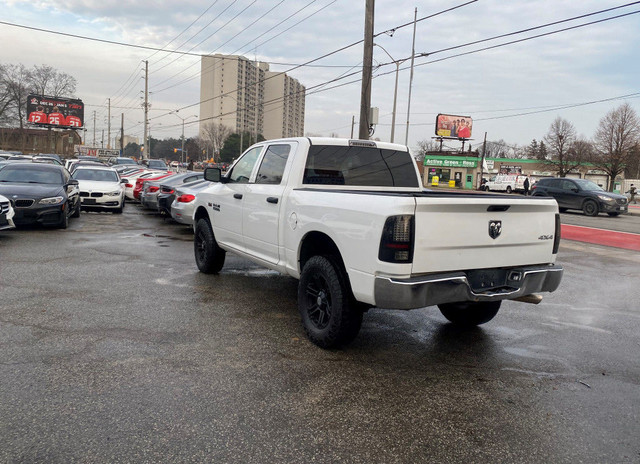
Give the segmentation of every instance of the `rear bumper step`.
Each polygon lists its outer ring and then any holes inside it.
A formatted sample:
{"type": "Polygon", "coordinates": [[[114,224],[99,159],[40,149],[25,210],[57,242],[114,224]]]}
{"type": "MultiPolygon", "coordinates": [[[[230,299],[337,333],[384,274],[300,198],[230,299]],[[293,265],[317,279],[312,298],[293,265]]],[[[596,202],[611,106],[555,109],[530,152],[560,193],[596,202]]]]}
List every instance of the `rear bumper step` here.
{"type": "MultiPolygon", "coordinates": [[[[492,301],[520,299],[534,293],[555,291],[561,282],[563,271],[562,265],[551,265],[529,266],[504,269],[505,279],[504,285],[485,290],[473,289],[470,280],[478,280],[464,272],[460,272],[432,275],[408,279],[397,279],[381,276],[376,277],[375,284],[375,296],[376,306],[388,309],[413,309],[440,304],[469,301],[473,302],[492,301]]],[[[486,272],[495,272],[493,269],[486,272]]]]}

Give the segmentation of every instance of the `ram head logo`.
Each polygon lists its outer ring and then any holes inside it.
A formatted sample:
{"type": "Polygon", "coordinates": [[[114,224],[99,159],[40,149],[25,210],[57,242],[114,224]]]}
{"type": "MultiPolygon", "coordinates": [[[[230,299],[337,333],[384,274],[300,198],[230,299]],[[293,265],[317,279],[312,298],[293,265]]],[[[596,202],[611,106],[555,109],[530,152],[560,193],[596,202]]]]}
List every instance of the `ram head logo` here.
{"type": "Polygon", "coordinates": [[[495,239],[501,235],[502,229],[502,221],[498,220],[490,220],[489,223],[488,230],[489,236],[493,239],[495,239]]]}

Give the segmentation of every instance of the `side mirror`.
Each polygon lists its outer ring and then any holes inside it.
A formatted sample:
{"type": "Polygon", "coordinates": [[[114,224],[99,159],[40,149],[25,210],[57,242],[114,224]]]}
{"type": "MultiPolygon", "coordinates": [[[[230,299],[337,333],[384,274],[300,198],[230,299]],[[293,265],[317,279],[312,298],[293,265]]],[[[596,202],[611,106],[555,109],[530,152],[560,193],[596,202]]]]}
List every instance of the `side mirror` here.
{"type": "Polygon", "coordinates": [[[124,178],[123,177],[120,181],[121,184],[125,184],[128,183],[128,179],[124,178]]]}
{"type": "Polygon", "coordinates": [[[222,176],[222,172],[220,168],[205,168],[204,173],[204,179],[211,182],[220,182],[224,183],[226,179],[222,176]]]}
{"type": "Polygon", "coordinates": [[[571,189],[574,193],[578,193],[579,191],[579,189],[575,187],[571,189]]]}
{"type": "Polygon", "coordinates": [[[77,186],[79,185],[79,181],[75,179],[70,179],[67,184],[69,186],[77,186]]]}

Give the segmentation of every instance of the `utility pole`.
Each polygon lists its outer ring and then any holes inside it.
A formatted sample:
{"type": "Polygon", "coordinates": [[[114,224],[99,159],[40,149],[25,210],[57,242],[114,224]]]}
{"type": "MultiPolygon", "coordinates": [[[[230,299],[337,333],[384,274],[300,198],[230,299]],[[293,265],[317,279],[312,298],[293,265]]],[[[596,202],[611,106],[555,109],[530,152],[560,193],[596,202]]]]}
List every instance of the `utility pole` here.
{"type": "Polygon", "coordinates": [[[148,61],[145,61],[145,82],[144,105],[144,149],[143,158],[148,159],[150,158],[149,148],[148,131],[148,61]]]}
{"type": "Polygon", "coordinates": [[[351,137],[349,138],[353,139],[354,133],[355,117],[356,116],[352,116],[351,129],[351,137]]]}
{"type": "Polygon", "coordinates": [[[104,148],[104,129],[102,129],[101,134],[102,132],[101,143],[101,148],[104,148]]]}
{"type": "Polygon", "coordinates": [[[363,58],[363,67],[361,89],[361,98],[359,128],[359,139],[369,140],[369,115],[371,103],[372,60],[373,58],[373,40],[374,20],[375,0],[366,0],[365,15],[364,45],[363,58]]]}
{"type": "Polygon", "coordinates": [[[485,132],[484,138],[482,155],[481,162],[481,170],[480,183],[480,187],[482,184],[482,180],[484,177],[484,168],[486,152],[486,148],[487,132],[485,132]]]}
{"type": "Polygon", "coordinates": [[[96,145],[96,112],[94,109],[93,114],[93,147],[97,146],[96,145]]]}
{"type": "Polygon", "coordinates": [[[186,161],[184,151],[185,140],[184,133],[185,120],[183,118],[182,123],[182,136],[181,155],[181,159],[183,163],[186,161]]]}
{"type": "Polygon", "coordinates": [[[408,145],[409,128],[410,114],[410,108],[412,85],[414,70],[415,44],[415,40],[417,19],[417,6],[414,13],[414,21],[413,38],[411,59],[411,63],[410,78],[408,99],[407,116],[406,128],[405,145],[408,145]]]}
{"type": "Polygon", "coordinates": [[[120,138],[121,136],[120,144],[121,156],[124,156],[124,113],[121,113],[121,125],[120,138]]]}
{"type": "Polygon", "coordinates": [[[110,143],[111,139],[110,135],[111,131],[110,132],[111,126],[110,106],[110,98],[108,98],[108,133],[107,144],[107,148],[110,149],[111,147],[110,143]]]}

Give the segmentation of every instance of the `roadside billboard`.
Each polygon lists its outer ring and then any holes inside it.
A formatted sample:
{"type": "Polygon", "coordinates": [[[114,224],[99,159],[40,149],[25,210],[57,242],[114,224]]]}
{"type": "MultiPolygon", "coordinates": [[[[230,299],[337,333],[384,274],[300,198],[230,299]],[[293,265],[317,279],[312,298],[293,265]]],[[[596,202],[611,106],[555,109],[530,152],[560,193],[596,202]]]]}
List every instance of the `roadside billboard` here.
{"type": "Polygon", "coordinates": [[[467,139],[471,137],[473,120],[468,116],[463,116],[443,114],[438,114],[436,120],[436,127],[435,134],[440,137],[460,139],[467,139]]]}
{"type": "Polygon", "coordinates": [[[81,100],[56,97],[50,97],[32,94],[27,97],[27,121],[32,124],[67,128],[80,128],[84,126],[84,105],[81,100]]]}

